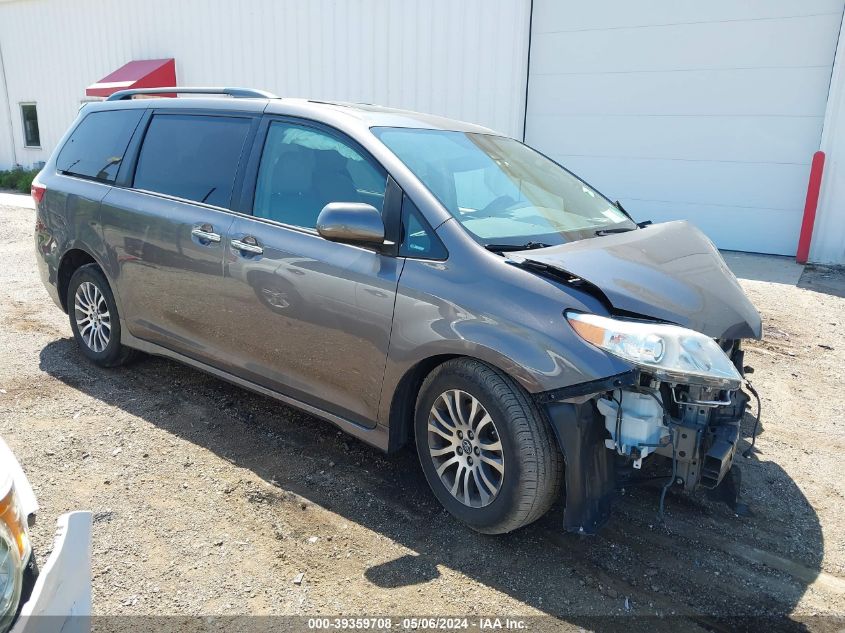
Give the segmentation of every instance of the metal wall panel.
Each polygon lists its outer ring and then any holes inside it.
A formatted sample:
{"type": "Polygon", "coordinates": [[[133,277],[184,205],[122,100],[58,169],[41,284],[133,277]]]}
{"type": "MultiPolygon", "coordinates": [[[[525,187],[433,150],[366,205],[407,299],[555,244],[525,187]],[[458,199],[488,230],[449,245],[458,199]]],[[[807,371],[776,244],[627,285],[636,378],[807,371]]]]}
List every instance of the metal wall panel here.
{"type": "Polygon", "coordinates": [[[0,40],[4,54],[18,161],[26,165],[46,158],[76,114],[86,87],[132,59],[175,57],[180,85],[240,85],[263,88],[287,96],[375,103],[429,112],[478,123],[521,138],[523,128],[529,10],[529,0],[247,0],[235,3],[228,0],[110,0],[19,0],[0,3],[0,40]],[[18,102],[37,102],[43,149],[23,149],[18,102]]]}
{"type": "MultiPolygon", "coordinates": [[[[3,169],[15,163],[15,157],[10,117],[11,115],[11,106],[5,88],[6,84],[3,60],[3,54],[2,39],[0,36],[0,169],[3,169]]],[[[0,13],[0,21],[2,18],[2,13],[0,13]]]]}
{"type": "Polygon", "coordinates": [[[639,219],[667,220],[685,218],[700,226],[721,248],[795,255],[811,157],[819,146],[844,0],[728,0],[655,2],[612,0],[595,4],[534,0],[526,141],[559,160],[609,195],[620,200],[639,219]]]}
{"type": "Polygon", "coordinates": [[[837,50],[831,82],[824,129],[821,142],[821,150],[826,153],[826,163],[824,169],[817,212],[810,250],[810,261],[819,263],[845,265],[845,22],[840,28],[840,44],[837,50]]]}

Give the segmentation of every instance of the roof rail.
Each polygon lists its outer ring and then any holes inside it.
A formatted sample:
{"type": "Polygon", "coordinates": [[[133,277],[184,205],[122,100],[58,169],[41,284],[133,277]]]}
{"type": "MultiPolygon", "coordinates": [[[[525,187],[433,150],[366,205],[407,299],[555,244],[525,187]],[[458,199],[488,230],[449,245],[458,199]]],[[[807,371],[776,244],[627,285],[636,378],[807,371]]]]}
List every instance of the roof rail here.
{"type": "Polygon", "coordinates": [[[125,100],[130,99],[135,95],[178,94],[192,94],[227,95],[234,98],[248,98],[275,99],[280,97],[266,91],[248,88],[230,87],[157,87],[155,88],[144,88],[130,89],[118,91],[107,97],[107,101],[125,100]]]}

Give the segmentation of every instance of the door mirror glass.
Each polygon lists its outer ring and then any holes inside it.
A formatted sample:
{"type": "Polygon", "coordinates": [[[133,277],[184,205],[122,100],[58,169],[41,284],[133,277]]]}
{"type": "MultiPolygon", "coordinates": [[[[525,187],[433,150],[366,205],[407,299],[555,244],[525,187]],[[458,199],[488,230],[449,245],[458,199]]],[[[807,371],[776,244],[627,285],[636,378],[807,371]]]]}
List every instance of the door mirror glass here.
{"type": "Polygon", "coordinates": [[[333,202],[324,206],[317,219],[317,231],[324,238],[331,241],[362,245],[381,245],[385,238],[385,227],[380,213],[374,206],[365,203],[333,202]]]}

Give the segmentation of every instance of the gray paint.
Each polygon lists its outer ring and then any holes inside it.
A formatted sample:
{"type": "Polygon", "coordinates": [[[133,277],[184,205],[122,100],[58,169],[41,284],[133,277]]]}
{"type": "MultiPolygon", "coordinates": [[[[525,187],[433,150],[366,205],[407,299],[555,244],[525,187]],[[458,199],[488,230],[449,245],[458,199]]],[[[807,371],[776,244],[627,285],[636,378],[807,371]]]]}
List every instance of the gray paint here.
{"type": "Polygon", "coordinates": [[[228,210],[119,186],[114,187],[57,174],[53,156],[39,177],[48,191],[37,212],[46,227],[38,234],[41,274],[54,299],[58,265],[69,248],[83,248],[101,265],[113,287],[121,314],[125,344],[181,360],[241,385],[302,407],[385,449],[388,445],[392,403],[403,378],[420,363],[441,355],[471,355],[502,369],[534,394],[623,373],[632,366],[593,347],[577,337],[562,315],[567,308],[607,315],[619,310],[678,323],[718,336],[760,336],[759,318],[711,244],[690,226],[672,224],[503,257],[480,247],[424,186],[370,131],[371,126],[408,126],[493,133],[482,128],[436,117],[367,106],[319,103],[289,99],[167,99],[86,105],[80,116],[94,110],[124,108],[213,109],[306,118],[336,128],[356,141],[380,163],[422,212],[450,254],[444,262],[397,257],[369,248],[328,241],[315,232],[228,210]],[[567,271],[599,286],[600,293],[525,269],[513,261],[521,256],[567,271]],[[252,236],[264,251],[251,255],[232,247],[231,241],[252,236]],[[192,235],[191,229],[209,223],[222,241],[206,243],[192,235]]]}
{"type": "Polygon", "coordinates": [[[616,309],[673,323],[699,331],[717,339],[761,338],[762,328],[760,316],[739,285],[735,277],[709,239],[695,227],[682,220],[647,226],[641,230],[572,242],[538,251],[515,254],[570,273],[589,281],[600,289],[616,309]]]}
{"type": "Polygon", "coordinates": [[[286,393],[366,427],[375,427],[383,373],[389,344],[396,290],[404,260],[352,245],[327,241],[312,231],[283,227],[269,220],[239,216],[229,231],[234,240],[253,235],[265,251],[259,258],[227,248],[224,273],[217,286],[223,311],[218,320],[226,330],[218,346],[224,360],[222,368],[263,386],[286,393]]]}

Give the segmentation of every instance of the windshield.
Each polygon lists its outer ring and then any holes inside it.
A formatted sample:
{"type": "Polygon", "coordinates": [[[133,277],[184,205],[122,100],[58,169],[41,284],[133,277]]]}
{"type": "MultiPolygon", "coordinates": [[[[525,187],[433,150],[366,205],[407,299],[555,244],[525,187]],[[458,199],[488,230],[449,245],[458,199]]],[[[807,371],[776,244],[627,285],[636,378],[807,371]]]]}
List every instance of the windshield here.
{"type": "Polygon", "coordinates": [[[560,166],[529,147],[513,139],[494,135],[425,129],[377,127],[371,130],[428,188],[448,210],[480,243],[492,247],[541,247],[594,236],[597,231],[633,230],[637,226],[606,198],[560,166]]]}

